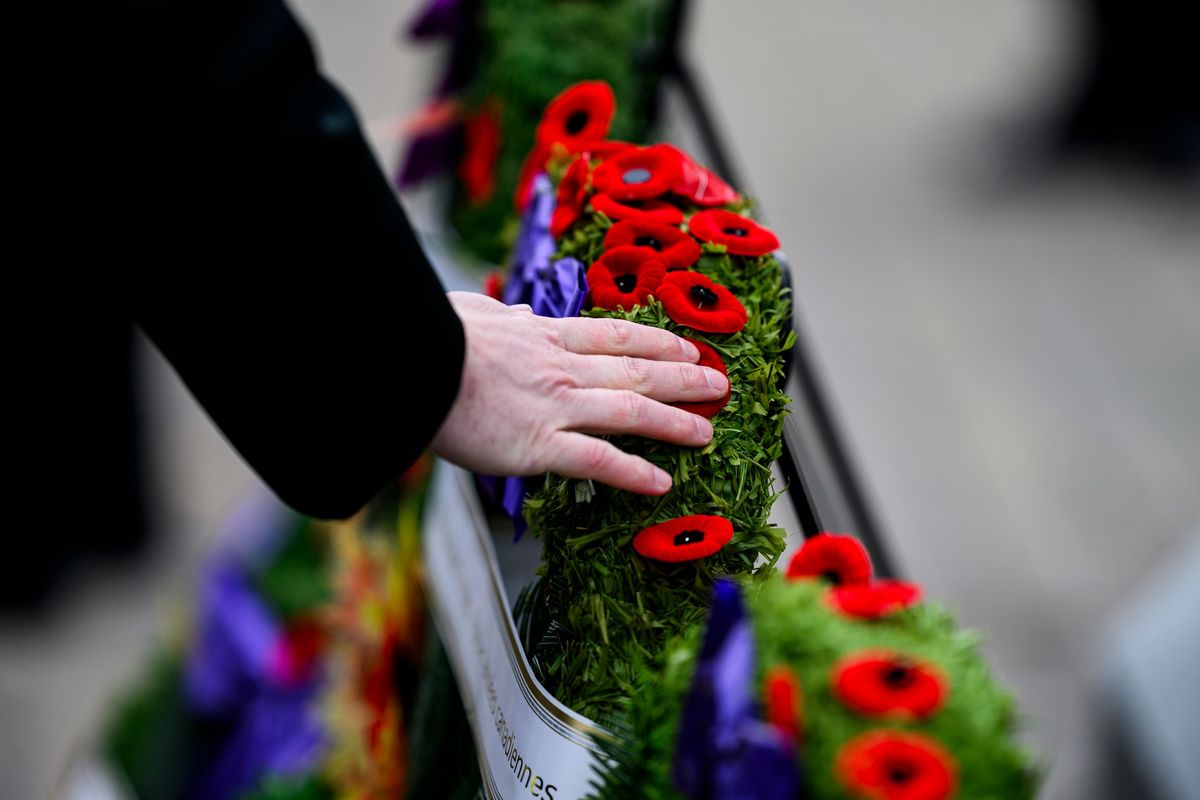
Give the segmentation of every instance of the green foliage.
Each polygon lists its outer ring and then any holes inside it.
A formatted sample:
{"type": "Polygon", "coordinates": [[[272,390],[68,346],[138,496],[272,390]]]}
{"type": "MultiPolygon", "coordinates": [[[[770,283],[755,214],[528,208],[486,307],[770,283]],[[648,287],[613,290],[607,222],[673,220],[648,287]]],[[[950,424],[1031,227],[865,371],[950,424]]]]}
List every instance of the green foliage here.
{"type": "Polygon", "coordinates": [[[482,784],[473,737],[460,694],[443,644],[434,631],[430,637],[421,671],[421,678],[409,723],[410,751],[408,755],[409,771],[407,793],[408,800],[471,800],[476,797],[482,784]]]}
{"type": "MultiPolygon", "coordinates": [[[[955,758],[959,779],[958,796],[975,800],[1020,800],[1034,797],[1037,779],[1027,754],[1012,743],[1016,720],[1012,699],[997,686],[979,652],[977,635],[955,629],[953,619],[938,607],[923,604],[880,621],[863,621],[833,612],[822,599],[823,585],[814,581],[787,581],[779,577],[748,588],[747,599],[757,643],[759,674],[752,692],[762,685],[762,674],[771,666],[786,665],[797,675],[803,690],[804,742],[801,753],[812,798],[850,798],[834,777],[833,766],[837,753],[847,741],[862,733],[883,728],[917,731],[941,743],[955,758]],[[881,721],[860,716],[844,708],[831,692],[830,673],[837,660],[857,651],[876,648],[894,650],[936,665],[944,672],[950,689],[946,703],[932,718],[922,722],[881,721]]],[[[689,686],[700,638],[698,629],[664,653],[637,685],[638,702],[631,707],[620,742],[608,746],[617,757],[600,776],[595,797],[606,800],[629,797],[629,787],[637,785],[645,798],[682,800],[669,783],[679,711],[689,686]]]]}
{"type": "Polygon", "coordinates": [[[610,138],[638,140],[644,137],[648,123],[646,115],[658,76],[642,62],[654,38],[662,0],[578,0],[550,3],[543,0],[485,0],[481,4],[482,29],[479,38],[479,65],[475,80],[466,92],[466,105],[477,109],[488,97],[499,100],[501,119],[501,147],[495,170],[496,193],[484,204],[472,205],[463,194],[456,198],[453,219],[469,250],[497,264],[507,255],[515,233],[513,196],[521,166],[534,141],[534,131],[548,102],[564,89],[582,80],[605,80],[613,87],[618,103],[610,138]]]}
{"type": "Polygon", "coordinates": [[[141,684],[119,702],[101,738],[103,752],[109,762],[121,772],[140,800],[174,800],[186,795],[200,755],[221,734],[196,719],[186,706],[182,685],[181,664],[177,658],[161,653],[156,655],[141,684]]]}
{"type": "Polygon", "coordinates": [[[327,606],[333,599],[329,570],[328,547],[316,521],[304,519],[294,524],[286,534],[277,551],[260,572],[252,577],[255,588],[267,605],[285,622],[327,606]]]}
{"type": "Polygon", "coordinates": [[[243,795],[242,800],[335,800],[334,791],[322,777],[309,775],[294,777],[268,777],[256,791],[243,795]]]}
{"type": "MultiPolygon", "coordinates": [[[[642,664],[653,663],[668,641],[704,621],[712,582],[718,576],[768,573],[784,547],[784,531],[767,524],[774,495],[771,465],[781,454],[781,433],[787,399],[782,392],[782,356],[792,341],[782,333],[791,307],[781,285],[780,265],[773,257],[741,258],[709,246],[695,269],[730,289],[746,307],[750,319],[742,331],[729,335],[701,334],[672,322],[657,300],[625,312],[590,311],[589,316],[615,316],[705,341],[720,353],[728,368],[732,397],[713,421],[714,440],[702,449],[686,448],[632,436],[612,437],[618,447],[647,459],[672,475],[675,487],[664,497],[647,497],[552,475],[526,503],[525,514],[531,529],[545,540],[540,584],[523,598],[518,610],[530,655],[541,680],[565,703],[601,723],[616,724],[634,694],[642,664]],[[636,555],[630,542],[643,527],[688,514],[718,514],[734,522],[733,542],[708,559],[668,565],[636,555]]],[[[560,243],[560,256],[570,255],[590,264],[598,256],[609,221],[601,215],[589,214],[560,243]]]]}

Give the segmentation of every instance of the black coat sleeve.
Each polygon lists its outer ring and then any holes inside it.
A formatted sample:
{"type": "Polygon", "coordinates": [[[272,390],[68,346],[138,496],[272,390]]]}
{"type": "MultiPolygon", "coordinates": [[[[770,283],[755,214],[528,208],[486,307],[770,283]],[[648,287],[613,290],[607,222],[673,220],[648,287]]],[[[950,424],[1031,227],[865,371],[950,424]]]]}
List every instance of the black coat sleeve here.
{"type": "Polygon", "coordinates": [[[104,302],[133,315],[235,448],[283,500],[303,513],[322,518],[350,516],[419,455],[436,431],[457,394],[464,353],[464,333],[346,102],[320,73],[306,35],[280,0],[131,0],[122,3],[81,5],[64,38],[46,16],[27,27],[50,53],[30,51],[34,73],[44,57],[47,78],[33,90],[19,86],[34,113],[6,139],[5,170],[22,191],[6,191],[5,205],[43,239],[42,252],[65,259],[80,288],[105,286],[104,302]],[[64,138],[71,125],[85,125],[86,136],[64,138]]]}

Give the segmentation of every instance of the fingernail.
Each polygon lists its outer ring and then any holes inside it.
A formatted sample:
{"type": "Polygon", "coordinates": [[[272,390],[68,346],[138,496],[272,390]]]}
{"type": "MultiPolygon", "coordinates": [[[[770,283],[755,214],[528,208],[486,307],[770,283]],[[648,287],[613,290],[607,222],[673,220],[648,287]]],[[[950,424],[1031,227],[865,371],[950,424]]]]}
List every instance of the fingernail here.
{"type": "Polygon", "coordinates": [[[728,379],[717,370],[705,367],[704,370],[706,381],[711,388],[719,390],[723,392],[728,389],[728,379]]]}
{"type": "Polygon", "coordinates": [[[661,492],[667,491],[672,486],[672,480],[669,474],[655,467],[652,479],[655,489],[661,492]]]}
{"type": "Polygon", "coordinates": [[[681,345],[681,351],[684,359],[693,363],[699,360],[700,354],[698,349],[694,344],[681,337],[677,337],[681,345]]]}
{"type": "Polygon", "coordinates": [[[698,415],[694,415],[694,422],[697,434],[707,442],[712,438],[713,432],[711,424],[707,419],[698,415]]]}

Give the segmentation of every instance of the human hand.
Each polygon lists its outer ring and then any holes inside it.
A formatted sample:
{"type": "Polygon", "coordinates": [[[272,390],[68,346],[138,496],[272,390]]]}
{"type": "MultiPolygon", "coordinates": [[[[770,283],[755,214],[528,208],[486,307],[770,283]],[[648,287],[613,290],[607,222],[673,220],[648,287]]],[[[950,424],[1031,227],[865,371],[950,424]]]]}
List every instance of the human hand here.
{"type": "Polygon", "coordinates": [[[466,355],[460,392],[430,447],[437,455],[476,472],[499,475],[530,475],[549,471],[577,479],[590,479],[633,492],[660,496],[671,488],[671,476],[648,462],[590,434],[635,434],[686,446],[702,446],[712,439],[712,427],[707,419],[664,403],[709,401],[726,395],[729,381],[718,371],[694,364],[700,356],[694,345],[666,331],[622,320],[582,318],[558,319],[536,316],[528,306],[507,306],[478,293],[452,292],[447,296],[461,319],[466,337],[466,355]]]}

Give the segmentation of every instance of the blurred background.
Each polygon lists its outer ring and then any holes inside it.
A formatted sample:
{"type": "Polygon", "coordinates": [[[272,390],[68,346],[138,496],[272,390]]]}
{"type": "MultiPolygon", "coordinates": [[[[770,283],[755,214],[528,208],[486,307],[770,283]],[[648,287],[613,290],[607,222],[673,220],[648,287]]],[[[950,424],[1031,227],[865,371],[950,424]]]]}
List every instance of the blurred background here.
{"type": "MultiPolygon", "coordinates": [[[[897,5],[842,0],[693,2],[685,45],[747,191],[756,196],[792,259],[802,330],[870,502],[900,570],[986,635],[986,651],[1028,718],[1028,739],[1050,766],[1044,798],[1146,797],[1143,781],[1183,770],[1200,734],[1200,684],[1159,680],[1157,669],[1185,677],[1200,668],[1195,619],[1200,573],[1200,204],[1195,54],[1168,12],[1117,12],[1106,2],[1021,0],[914,0],[897,5]]],[[[0,617],[0,797],[46,797],[72,753],[86,746],[114,693],[134,679],[155,641],[170,634],[223,517],[257,484],[155,352],[139,341],[150,484],[149,548],[140,559],[73,567],[40,610],[0,617]]],[[[437,67],[431,52],[404,43],[397,33],[417,4],[407,0],[300,0],[292,4],[311,29],[327,69],[354,101],[382,163],[394,167],[400,117],[421,107],[437,67]]],[[[1163,797],[1200,797],[1184,777],[1163,797]]],[[[88,525],[107,528],[103,507],[88,525]]]]}

